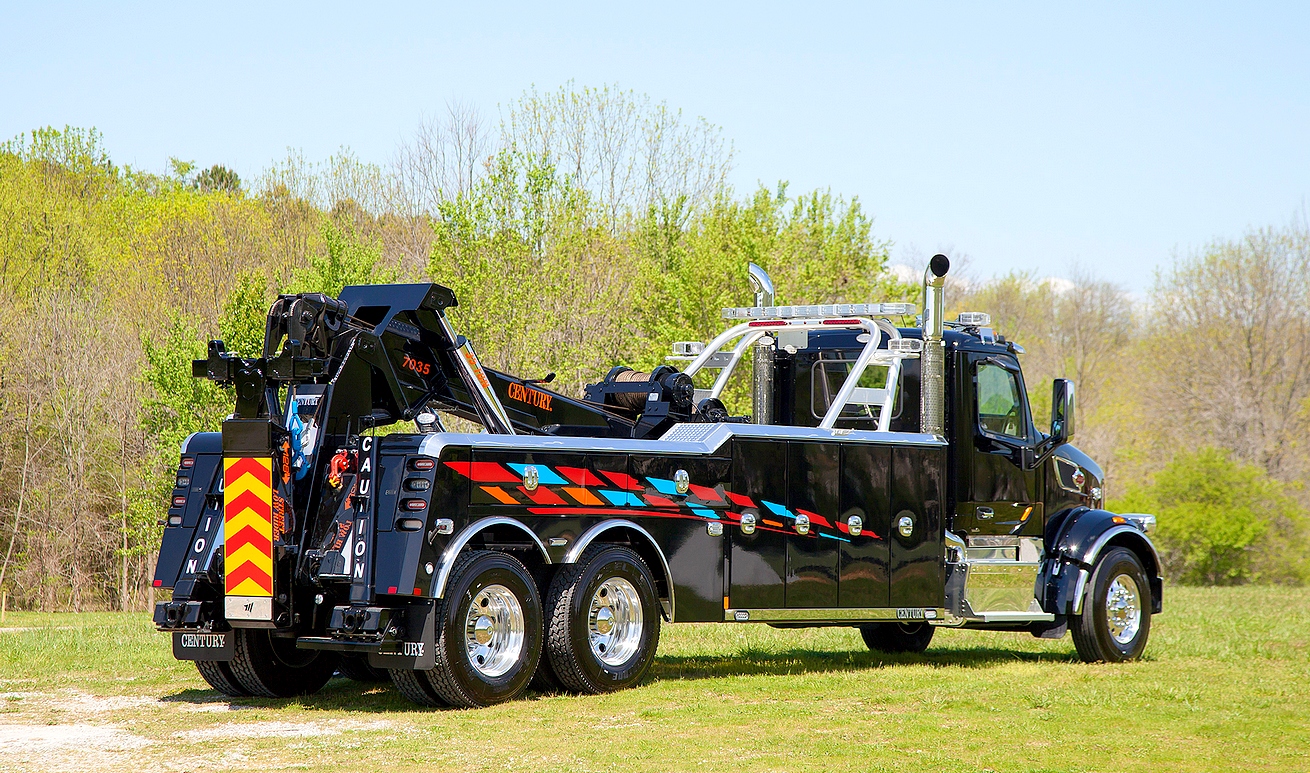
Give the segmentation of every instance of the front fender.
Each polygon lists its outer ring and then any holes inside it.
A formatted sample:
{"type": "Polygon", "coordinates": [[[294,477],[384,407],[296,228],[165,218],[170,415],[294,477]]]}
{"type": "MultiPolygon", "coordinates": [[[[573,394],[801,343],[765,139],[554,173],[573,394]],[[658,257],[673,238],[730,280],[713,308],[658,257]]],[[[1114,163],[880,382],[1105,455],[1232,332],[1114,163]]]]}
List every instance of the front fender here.
{"type": "Polygon", "coordinates": [[[1075,507],[1058,513],[1048,521],[1046,537],[1046,556],[1038,581],[1042,594],[1042,609],[1057,614],[1080,614],[1084,588],[1098,559],[1110,548],[1123,547],[1135,553],[1146,571],[1152,596],[1152,613],[1159,614],[1163,610],[1161,566],[1157,551],[1147,535],[1123,517],[1107,511],[1083,507],[1075,507]]]}

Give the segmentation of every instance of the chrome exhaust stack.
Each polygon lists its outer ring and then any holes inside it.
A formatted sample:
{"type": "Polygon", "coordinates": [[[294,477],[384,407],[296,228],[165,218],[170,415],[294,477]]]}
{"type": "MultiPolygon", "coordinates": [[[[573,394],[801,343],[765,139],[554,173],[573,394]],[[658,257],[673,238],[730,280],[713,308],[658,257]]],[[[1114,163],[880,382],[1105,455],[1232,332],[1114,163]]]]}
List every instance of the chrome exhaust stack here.
{"type": "MultiPolygon", "coordinates": [[[[774,359],[776,348],[774,343],[764,344],[763,340],[769,340],[770,336],[765,336],[754,346],[753,361],[752,414],[754,423],[768,426],[773,423],[774,359]]],[[[749,278],[754,295],[754,306],[759,307],[770,307],[775,305],[775,290],[771,279],[763,268],[752,262],[748,266],[749,278]]]]}
{"type": "Polygon", "coordinates": [[[924,305],[922,326],[924,347],[921,357],[921,433],[945,437],[944,416],[945,391],[944,386],[945,356],[944,331],[944,290],[945,278],[950,266],[949,259],[943,254],[933,255],[925,272],[924,285],[924,305]]]}

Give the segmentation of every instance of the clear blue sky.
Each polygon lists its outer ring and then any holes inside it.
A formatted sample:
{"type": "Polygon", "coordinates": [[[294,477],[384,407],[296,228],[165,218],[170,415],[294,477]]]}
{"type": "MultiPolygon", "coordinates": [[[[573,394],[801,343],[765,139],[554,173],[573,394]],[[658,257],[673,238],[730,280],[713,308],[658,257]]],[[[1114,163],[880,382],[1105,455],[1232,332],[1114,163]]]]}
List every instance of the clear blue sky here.
{"type": "Polygon", "coordinates": [[[456,99],[492,115],[530,86],[619,84],[718,123],[736,146],[735,184],[740,190],[786,178],[798,190],[820,186],[861,199],[902,260],[946,247],[969,254],[978,276],[1022,268],[1060,277],[1077,264],[1139,293],[1149,287],[1153,270],[1217,237],[1237,237],[1250,226],[1283,225],[1305,209],[1310,189],[1310,17],[1307,4],[1211,6],[1197,2],[1144,10],[1123,3],[1082,10],[1066,4],[956,6],[914,3],[833,5],[595,4],[561,8],[541,2],[296,7],[272,3],[210,8],[133,4],[131,10],[35,3],[0,6],[0,135],[7,137],[43,125],[97,126],[118,162],[163,171],[169,156],[229,165],[248,178],[293,146],[320,160],[346,144],[367,160],[383,162],[422,119],[456,99]]]}

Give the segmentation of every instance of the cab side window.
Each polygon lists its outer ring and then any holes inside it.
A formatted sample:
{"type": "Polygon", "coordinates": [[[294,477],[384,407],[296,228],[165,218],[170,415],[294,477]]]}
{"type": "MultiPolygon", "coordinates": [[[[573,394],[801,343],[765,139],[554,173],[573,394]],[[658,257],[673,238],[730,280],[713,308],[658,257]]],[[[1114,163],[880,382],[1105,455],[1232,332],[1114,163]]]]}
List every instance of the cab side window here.
{"type": "Polygon", "coordinates": [[[1022,394],[1017,374],[998,365],[987,362],[981,362],[976,366],[975,377],[979,426],[985,431],[993,434],[1021,439],[1025,438],[1022,394]]]}

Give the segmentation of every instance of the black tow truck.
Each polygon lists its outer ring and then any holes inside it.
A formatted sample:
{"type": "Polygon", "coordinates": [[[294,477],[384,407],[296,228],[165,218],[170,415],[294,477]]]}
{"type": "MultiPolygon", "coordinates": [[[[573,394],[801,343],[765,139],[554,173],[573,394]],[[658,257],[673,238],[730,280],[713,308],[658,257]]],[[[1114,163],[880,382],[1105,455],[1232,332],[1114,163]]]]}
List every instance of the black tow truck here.
{"type": "Polygon", "coordinates": [[[851,626],[877,651],[923,651],[939,626],[1071,636],[1084,661],[1122,661],[1140,657],[1162,598],[1161,566],[1148,535],[1153,517],[1104,511],[1102,470],[1070,444],[1075,418],[1073,384],[1055,380],[1050,427],[1039,429],[1031,413],[1016,344],[994,333],[982,312],[943,320],[946,257],[938,255],[925,272],[924,302],[778,306],[767,273],[751,265],[755,305],[723,311],[731,326],[712,342],[676,342],[670,363],[644,373],[617,366],[578,398],[482,366],[470,342],[455,332],[445,313],[458,302],[450,289],[434,284],[347,287],[339,299],[317,294],[280,296],[269,312],[262,356],[238,357],[214,341],[193,374],[232,386],[236,407],[219,432],[196,433],[184,442],[153,584],[173,591],[154,611],[158,629],[171,633],[175,657],[194,661],[208,684],[228,695],[288,696],[316,691],[336,672],[361,680],[390,678],[405,696],[424,705],[483,706],[512,698],[530,685],[597,694],[638,683],[655,657],[662,622],[764,623],[780,627],[851,626]],[[731,416],[722,398],[731,376],[743,360],[751,364],[752,416],[731,416]],[[442,414],[479,423],[481,433],[446,432],[442,414]],[[399,421],[414,422],[417,432],[379,433],[399,421]]]}

